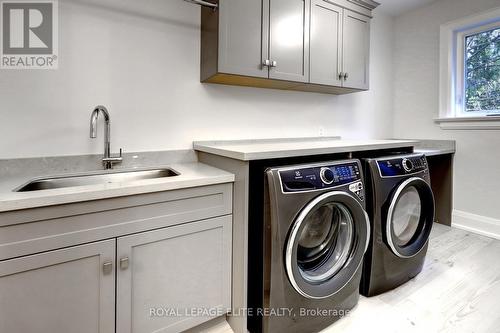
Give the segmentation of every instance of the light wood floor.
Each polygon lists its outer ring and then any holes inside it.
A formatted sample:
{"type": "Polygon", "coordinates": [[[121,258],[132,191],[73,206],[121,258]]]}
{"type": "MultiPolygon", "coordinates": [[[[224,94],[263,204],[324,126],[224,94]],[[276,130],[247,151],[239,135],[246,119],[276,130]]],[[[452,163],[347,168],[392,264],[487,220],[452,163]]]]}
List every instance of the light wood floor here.
{"type": "Polygon", "coordinates": [[[358,305],[349,315],[322,332],[322,333],[381,332],[387,333],[432,332],[462,332],[487,333],[500,332],[500,241],[457,229],[436,224],[433,229],[426,260],[423,271],[415,278],[404,285],[390,292],[371,298],[362,297],[358,305]]]}
{"type": "MultiPolygon", "coordinates": [[[[438,332],[461,333],[493,333],[500,332],[500,241],[457,229],[436,224],[432,232],[426,261],[422,272],[415,278],[404,285],[390,292],[371,298],[361,297],[359,304],[350,314],[320,333],[431,333],[438,332]]],[[[210,329],[202,328],[192,332],[201,333],[228,333],[233,332],[225,320],[210,329]]]]}

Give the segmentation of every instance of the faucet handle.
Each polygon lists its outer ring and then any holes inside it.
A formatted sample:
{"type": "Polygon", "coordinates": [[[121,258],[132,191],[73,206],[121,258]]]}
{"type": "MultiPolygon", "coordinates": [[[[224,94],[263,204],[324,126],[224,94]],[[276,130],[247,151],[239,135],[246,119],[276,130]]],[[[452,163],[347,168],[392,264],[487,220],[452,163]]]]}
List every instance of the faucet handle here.
{"type": "Polygon", "coordinates": [[[112,169],[113,165],[116,164],[122,163],[123,159],[122,154],[122,149],[120,148],[119,156],[112,157],[112,156],[105,158],[102,159],[105,169],[112,169]]]}

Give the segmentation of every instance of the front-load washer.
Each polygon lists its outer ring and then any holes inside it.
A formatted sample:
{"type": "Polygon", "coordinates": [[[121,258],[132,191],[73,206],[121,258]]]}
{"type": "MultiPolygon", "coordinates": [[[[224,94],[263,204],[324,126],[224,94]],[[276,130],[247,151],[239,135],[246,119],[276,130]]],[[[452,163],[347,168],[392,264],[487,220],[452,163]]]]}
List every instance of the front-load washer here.
{"type": "Polygon", "coordinates": [[[365,173],[366,195],[366,206],[371,222],[371,240],[364,260],[362,281],[360,287],[361,293],[366,296],[373,296],[393,289],[405,283],[420,273],[424,263],[430,234],[434,220],[434,199],[430,184],[429,172],[425,155],[419,154],[409,154],[362,160],[365,173]]]}
{"type": "Polygon", "coordinates": [[[317,332],[331,324],[349,312],[356,304],[358,300],[363,257],[368,244],[370,224],[364,205],[365,192],[360,160],[349,160],[315,164],[266,169],[263,245],[263,255],[260,262],[261,268],[257,270],[261,275],[249,274],[249,293],[261,295],[259,304],[250,304],[250,309],[248,327],[250,332],[278,333],[283,332],[317,332]]]}

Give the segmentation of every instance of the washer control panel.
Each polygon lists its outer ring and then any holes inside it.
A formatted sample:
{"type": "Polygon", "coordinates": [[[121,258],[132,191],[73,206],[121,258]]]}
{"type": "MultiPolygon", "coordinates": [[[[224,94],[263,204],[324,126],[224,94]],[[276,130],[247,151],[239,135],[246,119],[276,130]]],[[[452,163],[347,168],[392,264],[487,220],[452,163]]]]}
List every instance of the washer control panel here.
{"type": "Polygon", "coordinates": [[[416,173],[424,171],[427,169],[427,163],[425,155],[410,155],[412,156],[390,158],[386,159],[377,160],[377,164],[380,172],[381,177],[387,177],[402,176],[416,173]]]}
{"type": "Polygon", "coordinates": [[[363,202],[364,198],[364,187],[362,182],[360,180],[359,182],[353,183],[349,185],[349,190],[353,193],[357,195],[363,202]]]}
{"type": "Polygon", "coordinates": [[[353,193],[362,192],[363,188],[360,166],[356,161],[351,163],[330,165],[315,167],[309,167],[279,170],[279,173],[282,185],[283,192],[295,192],[317,190],[336,187],[343,185],[350,184],[350,189],[353,193]],[[353,189],[356,184],[356,190],[353,189]]]}

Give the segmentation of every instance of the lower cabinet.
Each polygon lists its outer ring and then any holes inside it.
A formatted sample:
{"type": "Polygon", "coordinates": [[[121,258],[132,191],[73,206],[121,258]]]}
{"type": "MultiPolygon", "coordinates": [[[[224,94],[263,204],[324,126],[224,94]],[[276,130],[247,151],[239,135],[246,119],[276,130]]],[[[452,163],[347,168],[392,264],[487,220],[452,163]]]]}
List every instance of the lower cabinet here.
{"type": "Polygon", "coordinates": [[[68,333],[109,333],[114,332],[115,320],[115,240],[113,239],[19,258],[0,262],[0,332],[45,333],[63,332],[68,333]]]}
{"type": "Polygon", "coordinates": [[[227,216],[119,238],[117,242],[117,259],[118,263],[117,286],[117,332],[124,333],[165,332],[180,332],[223,314],[230,307],[231,267],[231,217],[227,216]]]}
{"type": "Polygon", "coordinates": [[[211,319],[225,314],[231,303],[231,233],[232,215],[218,217],[116,238],[8,260],[0,261],[0,332],[45,333],[63,332],[68,333],[113,333],[181,332],[211,319]]]}

